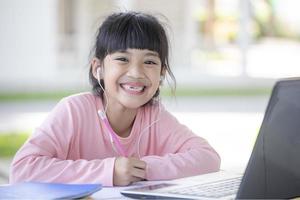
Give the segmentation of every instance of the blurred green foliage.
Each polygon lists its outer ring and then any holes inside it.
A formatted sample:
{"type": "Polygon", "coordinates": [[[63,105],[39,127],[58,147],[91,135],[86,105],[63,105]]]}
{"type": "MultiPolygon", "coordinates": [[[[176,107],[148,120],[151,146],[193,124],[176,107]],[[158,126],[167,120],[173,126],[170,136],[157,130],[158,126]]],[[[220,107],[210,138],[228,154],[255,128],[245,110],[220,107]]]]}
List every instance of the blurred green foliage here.
{"type": "MultiPolygon", "coordinates": [[[[211,89],[192,87],[194,88],[184,87],[180,87],[176,89],[175,96],[180,97],[187,97],[210,96],[250,96],[265,95],[269,95],[271,91],[271,88],[209,88],[211,89]]],[[[0,102],[33,101],[59,100],[67,96],[78,93],[82,91],[60,91],[56,92],[40,92],[18,93],[0,93],[0,102]]],[[[164,96],[173,96],[171,90],[168,88],[162,88],[161,94],[164,96]]]]}
{"type": "Polygon", "coordinates": [[[24,93],[20,92],[13,93],[9,92],[8,93],[2,92],[0,95],[0,102],[11,101],[30,101],[34,100],[38,101],[49,100],[58,100],[66,96],[68,96],[75,93],[77,93],[80,91],[54,91],[52,92],[28,92],[24,93]]]}
{"type": "Polygon", "coordinates": [[[29,136],[29,133],[23,132],[6,132],[4,133],[0,133],[0,157],[11,157],[15,155],[15,154],[21,146],[22,146],[29,136]]]}

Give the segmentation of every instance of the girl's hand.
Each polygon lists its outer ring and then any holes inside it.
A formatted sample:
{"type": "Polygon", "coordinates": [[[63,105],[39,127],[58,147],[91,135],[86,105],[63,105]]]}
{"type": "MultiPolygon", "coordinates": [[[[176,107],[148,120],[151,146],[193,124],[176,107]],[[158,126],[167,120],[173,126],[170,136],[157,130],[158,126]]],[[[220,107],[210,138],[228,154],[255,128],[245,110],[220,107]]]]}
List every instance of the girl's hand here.
{"type": "Polygon", "coordinates": [[[146,163],[143,161],[136,158],[131,157],[127,158],[128,157],[117,157],[115,161],[113,179],[113,185],[116,186],[125,186],[130,184],[131,183],[143,180],[146,176],[146,163]]]}

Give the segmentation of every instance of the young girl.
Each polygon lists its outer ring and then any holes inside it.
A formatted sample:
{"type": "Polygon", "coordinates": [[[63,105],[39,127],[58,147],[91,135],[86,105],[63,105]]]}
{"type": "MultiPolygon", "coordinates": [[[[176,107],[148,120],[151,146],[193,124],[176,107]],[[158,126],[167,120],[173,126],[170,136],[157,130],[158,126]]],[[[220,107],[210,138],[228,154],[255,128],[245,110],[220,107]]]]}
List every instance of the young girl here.
{"type": "Polygon", "coordinates": [[[99,28],[96,40],[94,57],[91,62],[89,76],[93,89],[93,93],[81,93],[62,99],[46,119],[17,153],[11,167],[10,182],[34,181],[70,183],[101,183],[105,186],[123,186],[140,180],[155,180],[172,179],[218,171],[220,166],[220,157],[212,147],[202,138],[197,136],[185,126],[181,124],[167,111],[161,105],[158,100],[160,85],[167,74],[174,78],[168,63],[168,42],[164,28],[155,17],[147,14],[132,12],[123,12],[110,15],[99,28]]]}

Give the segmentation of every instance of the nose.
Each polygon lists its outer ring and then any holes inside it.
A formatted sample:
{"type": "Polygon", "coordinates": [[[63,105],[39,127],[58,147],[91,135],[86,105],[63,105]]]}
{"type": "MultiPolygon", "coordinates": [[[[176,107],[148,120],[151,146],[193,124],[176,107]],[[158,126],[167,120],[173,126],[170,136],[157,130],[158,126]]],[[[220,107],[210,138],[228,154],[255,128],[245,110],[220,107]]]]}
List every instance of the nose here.
{"type": "Polygon", "coordinates": [[[132,63],[129,68],[128,71],[127,75],[132,77],[135,78],[143,78],[145,77],[144,74],[143,66],[141,64],[137,63],[132,63]]]}

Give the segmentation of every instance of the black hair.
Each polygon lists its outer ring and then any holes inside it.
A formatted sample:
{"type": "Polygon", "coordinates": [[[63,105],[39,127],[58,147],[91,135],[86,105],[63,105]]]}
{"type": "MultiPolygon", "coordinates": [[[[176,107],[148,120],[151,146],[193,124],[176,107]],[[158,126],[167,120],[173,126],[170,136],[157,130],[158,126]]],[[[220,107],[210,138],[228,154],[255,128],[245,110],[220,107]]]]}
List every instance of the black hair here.
{"type": "MultiPolygon", "coordinates": [[[[176,86],[176,81],[169,65],[169,44],[165,29],[158,20],[157,18],[149,14],[138,12],[122,12],[118,13],[114,13],[107,17],[99,28],[97,34],[94,49],[93,56],[99,59],[101,63],[107,55],[121,50],[125,50],[129,48],[136,49],[147,49],[158,53],[162,64],[162,71],[166,71],[173,81],[174,83],[172,90],[174,93],[176,86]]],[[[93,93],[99,96],[103,97],[103,91],[99,85],[92,72],[92,66],[90,66],[89,75],[90,82],[92,86],[93,93]]],[[[158,88],[152,99],[148,103],[153,101],[157,96],[158,98],[160,92],[158,88]]],[[[103,87],[105,88],[103,78],[100,81],[103,87]]]]}

